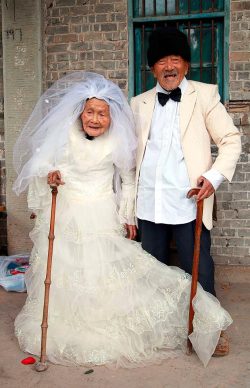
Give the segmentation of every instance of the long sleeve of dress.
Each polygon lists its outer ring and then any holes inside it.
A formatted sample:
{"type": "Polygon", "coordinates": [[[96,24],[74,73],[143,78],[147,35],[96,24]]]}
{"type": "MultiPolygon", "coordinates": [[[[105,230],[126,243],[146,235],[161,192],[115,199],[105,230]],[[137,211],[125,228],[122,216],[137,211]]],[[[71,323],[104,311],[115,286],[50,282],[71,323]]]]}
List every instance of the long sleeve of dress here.
{"type": "Polygon", "coordinates": [[[35,177],[31,182],[29,185],[27,198],[28,208],[36,213],[47,205],[48,207],[50,204],[51,198],[49,185],[47,183],[47,177],[35,177]]]}
{"type": "Polygon", "coordinates": [[[48,172],[53,171],[59,170],[62,175],[62,181],[66,177],[69,163],[68,158],[68,150],[66,150],[60,162],[55,166],[41,165],[40,170],[44,172],[39,176],[33,178],[29,185],[27,198],[28,208],[36,213],[40,210],[51,205],[51,191],[50,187],[47,183],[47,176],[48,172]]]}
{"type": "Polygon", "coordinates": [[[122,183],[121,184],[121,194],[119,211],[119,215],[121,223],[126,223],[130,225],[135,225],[135,169],[134,169],[127,172],[119,170],[119,174],[121,178],[122,183]]]}

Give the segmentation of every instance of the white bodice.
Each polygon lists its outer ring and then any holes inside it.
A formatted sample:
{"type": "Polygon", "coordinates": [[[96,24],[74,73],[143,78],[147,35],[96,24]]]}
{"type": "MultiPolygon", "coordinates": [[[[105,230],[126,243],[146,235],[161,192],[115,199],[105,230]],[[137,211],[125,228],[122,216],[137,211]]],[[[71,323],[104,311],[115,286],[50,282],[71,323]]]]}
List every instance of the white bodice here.
{"type": "MultiPolygon", "coordinates": [[[[62,160],[54,169],[60,171],[65,184],[58,188],[58,201],[61,198],[80,201],[92,201],[99,198],[107,199],[108,197],[115,202],[113,185],[114,179],[115,167],[113,163],[112,146],[112,142],[111,137],[108,132],[91,140],[87,140],[82,130],[80,120],[70,129],[69,141],[62,160]]],[[[116,182],[122,181],[121,188],[121,194],[119,191],[119,213],[121,223],[125,223],[134,224],[134,193],[135,171],[122,171],[117,169],[116,182]]],[[[46,182],[46,177],[34,179],[29,187],[28,200],[28,207],[36,212],[50,206],[51,198],[51,194],[50,189],[46,182]]]]}
{"type": "Polygon", "coordinates": [[[105,133],[105,134],[92,140],[86,139],[84,134],[78,125],[73,127],[70,136],[69,146],[65,154],[65,158],[58,167],[62,174],[65,185],[59,189],[63,192],[70,193],[75,196],[80,196],[85,199],[89,196],[94,197],[113,193],[113,187],[112,187],[114,171],[114,166],[112,160],[112,150],[109,133],[105,133]]]}

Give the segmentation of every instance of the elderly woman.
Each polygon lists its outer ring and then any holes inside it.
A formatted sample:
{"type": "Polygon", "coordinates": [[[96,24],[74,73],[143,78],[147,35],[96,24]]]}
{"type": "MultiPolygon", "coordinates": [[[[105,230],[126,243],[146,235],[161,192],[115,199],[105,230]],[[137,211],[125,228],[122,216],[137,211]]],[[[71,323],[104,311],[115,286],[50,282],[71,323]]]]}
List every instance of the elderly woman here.
{"type": "MultiPolygon", "coordinates": [[[[59,185],[57,204],[52,280],[50,291],[49,322],[47,345],[47,357],[51,362],[69,365],[111,365],[127,367],[141,366],[174,356],[186,345],[190,282],[190,276],[180,269],[164,265],[142,250],[140,243],[126,239],[126,233],[132,240],[137,232],[134,223],[134,172],[136,141],[132,116],[129,106],[120,89],[112,82],[97,74],[80,72],[69,75],[55,83],[40,99],[16,145],[14,159],[18,174],[14,187],[18,194],[29,185],[28,200],[29,207],[37,214],[35,226],[30,235],[34,245],[31,256],[31,266],[26,275],[28,296],[25,305],[15,321],[15,330],[22,350],[36,355],[40,353],[41,325],[47,252],[51,194],[47,182],[59,185]]],[[[231,318],[215,298],[199,287],[194,304],[195,313],[194,330],[190,338],[197,353],[203,363],[207,364],[215,348],[220,334],[231,322],[231,318]]]]}

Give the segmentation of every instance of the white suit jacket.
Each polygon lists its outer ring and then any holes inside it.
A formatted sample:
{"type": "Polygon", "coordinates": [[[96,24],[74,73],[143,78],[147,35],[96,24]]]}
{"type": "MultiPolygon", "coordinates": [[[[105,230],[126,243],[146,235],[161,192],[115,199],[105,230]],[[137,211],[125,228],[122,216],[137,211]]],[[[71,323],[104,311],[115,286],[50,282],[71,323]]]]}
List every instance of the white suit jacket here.
{"type": "MultiPolygon", "coordinates": [[[[191,187],[197,187],[197,179],[213,166],[217,170],[227,179],[231,182],[241,150],[240,134],[220,100],[217,86],[193,81],[188,81],[188,87],[186,91],[182,96],[180,104],[180,118],[181,140],[182,149],[188,172],[191,187]],[[211,138],[218,148],[218,155],[215,161],[212,161],[211,150],[211,138]]],[[[138,137],[137,163],[136,174],[136,199],[137,195],[138,181],[142,162],[149,134],[155,101],[156,89],[154,88],[146,92],[131,99],[131,107],[133,111],[136,124],[136,129],[138,137]]],[[[203,222],[207,229],[212,229],[212,214],[214,195],[204,200],[203,222]]]]}

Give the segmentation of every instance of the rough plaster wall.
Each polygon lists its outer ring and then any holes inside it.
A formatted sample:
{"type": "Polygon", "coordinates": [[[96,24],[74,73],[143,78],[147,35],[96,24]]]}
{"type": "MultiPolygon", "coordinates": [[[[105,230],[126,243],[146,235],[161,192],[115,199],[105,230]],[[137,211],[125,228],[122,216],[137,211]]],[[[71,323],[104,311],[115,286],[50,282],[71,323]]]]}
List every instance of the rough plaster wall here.
{"type": "Polygon", "coordinates": [[[0,205],[4,205],[5,203],[5,170],[4,171],[5,163],[4,142],[4,105],[3,78],[3,60],[2,39],[2,19],[1,4],[1,0],[0,3],[0,30],[1,34],[0,41],[0,171],[1,175],[0,188],[0,205]]]}
{"type": "Polygon", "coordinates": [[[6,165],[7,175],[6,198],[8,230],[8,254],[27,252],[30,248],[31,244],[28,235],[31,225],[27,211],[26,198],[25,194],[18,197],[12,192],[12,186],[16,176],[12,164],[12,158],[13,146],[21,128],[26,121],[33,108],[36,101],[40,95],[41,91],[41,44],[40,17],[41,13],[40,8],[40,0],[10,0],[6,1],[2,1],[3,23],[3,56],[4,78],[5,145],[6,149],[6,165]]]}
{"type": "MultiPolygon", "coordinates": [[[[0,39],[0,206],[4,207],[6,203],[6,185],[5,162],[5,158],[4,129],[4,110],[3,103],[4,99],[3,92],[3,61],[2,38],[2,19],[1,0],[0,3],[0,34],[1,32],[0,39]]],[[[7,231],[6,224],[7,224],[6,220],[7,218],[6,211],[2,208],[0,212],[0,255],[7,255],[7,231]]]]}

